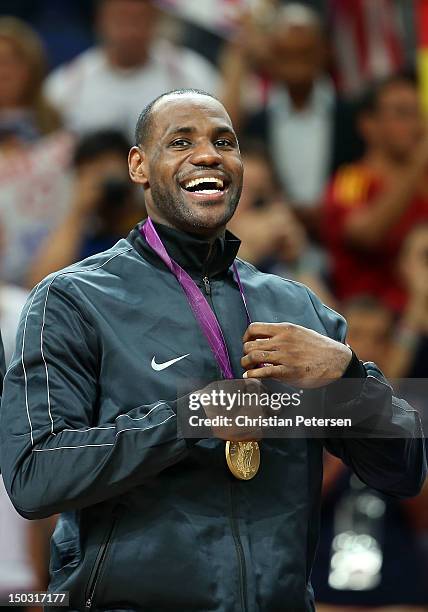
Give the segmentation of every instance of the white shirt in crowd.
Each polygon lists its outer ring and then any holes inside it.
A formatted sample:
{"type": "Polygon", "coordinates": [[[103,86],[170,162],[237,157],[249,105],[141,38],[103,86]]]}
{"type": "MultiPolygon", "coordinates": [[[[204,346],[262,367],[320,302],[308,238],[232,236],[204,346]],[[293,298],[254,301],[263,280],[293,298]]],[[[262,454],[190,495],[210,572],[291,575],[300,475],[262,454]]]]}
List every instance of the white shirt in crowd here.
{"type": "Polygon", "coordinates": [[[111,65],[101,47],[94,47],[82,53],[70,63],[55,70],[46,81],[45,92],[49,99],[63,114],[67,127],[79,133],[105,128],[114,128],[123,131],[133,142],[135,125],[141,110],[158,95],[177,88],[198,88],[214,94],[218,84],[218,75],[212,64],[192,50],[174,46],[166,41],[160,41],[153,45],[147,62],[139,68],[119,69],[111,65]]]}
{"type": "Polygon", "coordinates": [[[319,203],[329,177],[331,157],[335,95],[333,85],[325,78],[315,84],[310,101],[306,108],[299,110],[294,109],[287,91],[284,87],[272,89],[269,102],[268,113],[270,149],[277,173],[286,194],[297,208],[310,207],[319,203]]]}

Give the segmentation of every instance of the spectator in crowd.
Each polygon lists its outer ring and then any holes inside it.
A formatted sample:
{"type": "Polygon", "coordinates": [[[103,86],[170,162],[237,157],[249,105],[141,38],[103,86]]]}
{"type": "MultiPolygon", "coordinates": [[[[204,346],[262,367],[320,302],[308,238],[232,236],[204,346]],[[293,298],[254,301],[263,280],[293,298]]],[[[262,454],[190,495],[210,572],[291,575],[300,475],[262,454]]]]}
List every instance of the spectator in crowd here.
{"type": "MultiPolygon", "coordinates": [[[[317,612],[369,611],[384,612],[424,612],[428,603],[428,590],[426,584],[428,565],[428,552],[424,547],[424,541],[428,536],[427,506],[428,489],[425,485],[421,494],[412,500],[399,500],[379,493],[364,485],[346,466],[326,452],[324,462],[323,500],[320,541],[317,558],[312,575],[312,582],[318,601],[317,612]]],[[[391,353],[394,342],[394,313],[377,298],[365,294],[350,299],[341,307],[348,324],[347,340],[363,361],[376,361],[389,376],[391,353]]],[[[406,263],[416,263],[416,252],[422,248],[420,237],[410,246],[406,263]]],[[[428,225],[425,237],[425,246],[428,246],[428,225]]],[[[409,398],[408,394],[402,390],[403,397],[409,398]]]]}
{"type": "Polygon", "coordinates": [[[158,12],[151,0],[97,0],[96,26],[100,41],[99,45],[84,52],[69,64],[55,70],[47,80],[45,91],[49,98],[62,112],[68,127],[80,132],[97,129],[113,128],[122,130],[129,138],[134,139],[133,131],[140,109],[154,97],[166,91],[179,87],[195,87],[214,92],[217,86],[217,76],[214,67],[194,51],[172,45],[165,40],[160,40],[156,33],[158,12]]]}
{"type": "MultiPolygon", "coordinates": [[[[12,18],[0,18],[0,191],[1,237],[0,244],[3,273],[18,246],[14,241],[9,242],[9,228],[16,216],[16,201],[10,199],[10,174],[14,164],[23,178],[23,167],[26,173],[33,174],[27,163],[29,156],[24,152],[28,143],[33,143],[58,129],[60,122],[58,115],[49,105],[41,94],[40,89],[44,68],[44,56],[40,41],[32,30],[22,22],[12,18]]],[[[31,590],[40,587],[31,560],[29,547],[30,523],[18,515],[7,495],[0,475],[0,596],[17,589],[31,590]]],[[[27,292],[16,286],[0,282],[0,326],[3,332],[5,359],[7,365],[15,348],[15,336],[21,311],[27,298],[27,292]]],[[[16,280],[11,272],[12,280],[16,280]]]]}
{"type": "Polygon", "coordinates": [[[52,225],[58,222],[67,205],[67,178],[65,170],[68,165],[72,142],[70,136],[59,130],[61,124],[59,115],[46,100],[41,89],[46,63],[43,47],[37,35],[29,26],[14,18],[0,18],[0,233],[1,250],[0,280],[8,283],[23,284],[28,265],[37,247],[52,225]]]}
{"type": "Polygon", "coordinates": [[[265,31],[247,19],[239,39],[230,45],[224,56],[223,69],[225,80],[223,98],[232,118],[245,127],[248,133],[260,137],[269,144],[270,153],[283,188],[290,202],[299,212],[302,218],[310,222],[319,203],[331,170],[340,163],[352,159],[355,155],[356,142],[351,132],[350,107],[337,98],[333,84],[325,72],[327,55],[326,41],[320,17],[313,9],[302,4],[291,3],[279,8],[273,24],[265,31]],[[243,108],[240,95],[251,71],[255,67],[273,81],[265,109],[249,118],[242,117],[243,108]]]}
{"type": "Polygon", "coordinates": [[[407,293],[407,301],[394,338],[392,355],[390,361],[388,375],[397,378],[428,378],[428,222],[417,226],[405,238],[399,258],[399,269],[402,282],[407,293]]]}
{"type": "Polygon", "coordinates": [[[0,127],[3,138],[7,136],[18,138],[20,137],[26,141],[33,140],[43,135],[51,133],[60,128],[61,124],[60,116],[47,101],[41,91],[41,84],[44,77],[46,66],[46,60],[41,42],[35,32],[23,22],[11,17],[1,17],[0,22],[0,127]]]}
{"type": "Polygon", "coordinates": [[[397,258],[404,240],[413,227],[428,218],[428,133],[424,127],[416,84],[413,77],[403,74],[391,77],[377,85],[366,96],[359,113],[359,127],[366,144],[366,152],[361,161],[342,167],[333,178],[326,199],[323,222],[326,241],[332,258],[332,277],[333,289],[339,300],[363,293],[374,295],[399,312],[404,305],[405,291],[399,281],[397,258]]]}
{"type": "Polygon", "coordinates": [[[325,303],[332,305],[334,301],[320,277],[322,271],[319,258],[312,248],[308,239],[304,228],[292,210],[285,201],[280,184],[273,170],[268,151],[262,143],[255,139],[241,142],[244,166],[244,177],[242,193],[237,211],[229,224],[229,229],[241,238],[240,257],[252,263],[260,269],[303,282],[320,295],[325,303]]]}
{"type": "Polygon", "coordinates": [[[111,130],[104,130],[83,136],[77,145],[74,155],[75,176],[73,185],[69,212],[60,225],[54,228],[41,247],[31,266],[28,282],[29,286],[33,286],[49,273],[69,265],[95,253],[109,248],[121,237],[127,234],[143,215],[143,203],[137,199],[136,191],[128,176],[127,158],[130,146],[126,138],[119,132],[111,130]]]}
{"type": "Polygon", "coordinates": [[[292,265],[300,256],[306,244],[306,238],[304,230],[287,207],[272,168],[267,151],[262,143],[255,141],[250,141],[241,144],[244,166],[244,182],[239,206],[233,219],[229,223],[229,227],[241,238],[240,256],[255,265],[265,267],[280,262],[292,265]]]}
{"type": "MultiPolygon", "coordinates": [[[[428,223],[423,223],[412,230],[406,238],[403,244],[399,259],[400,274],[408,296],[405,308],[393,339],[389,370],[390,374],[400,380],[400,387],[415,407],[419,409],[423,421],[424,431],[428,431],[427,381],[428,375],[428,223]]],[[[403,502],[403,507],[408,520],[411,521],[418,533],[419,540],[428,560],[428,482],[427,480],[422,491],[415,499],[403,502]]],[[[424,567],[428,568],[428,561],[424,567]]]]}

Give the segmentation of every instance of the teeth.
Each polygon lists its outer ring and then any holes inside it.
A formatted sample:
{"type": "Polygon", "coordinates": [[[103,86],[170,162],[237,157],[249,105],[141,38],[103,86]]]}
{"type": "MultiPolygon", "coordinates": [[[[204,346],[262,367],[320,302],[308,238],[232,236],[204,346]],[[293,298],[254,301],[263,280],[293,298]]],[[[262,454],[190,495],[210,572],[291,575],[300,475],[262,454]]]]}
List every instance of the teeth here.
{"type": "MultiPolygon", "coordinates": [[[[217,185],[218,189],[223,189],[224,181],[221,179],[213,177],[205,177],[203,178],[199,178],[190,180],[185,183],[184,186],[187,189],[198,186],[200,184],[209,182],[210,183],[214,183],[217,185]]],[[[209,191],[211,190],[206,190],[209,191]]]]}

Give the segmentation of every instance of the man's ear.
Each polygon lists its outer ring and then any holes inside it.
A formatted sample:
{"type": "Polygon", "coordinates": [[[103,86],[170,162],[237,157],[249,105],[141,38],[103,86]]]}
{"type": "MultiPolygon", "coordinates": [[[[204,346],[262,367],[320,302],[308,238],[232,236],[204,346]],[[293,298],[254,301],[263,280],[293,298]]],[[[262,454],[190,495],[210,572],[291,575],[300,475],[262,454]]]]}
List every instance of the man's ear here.
{"type": "Polygon", "coordinates": [[[141,148],[137,146],[133,146],[130,151],[128,157],[128,162],[129,174],[132,181],[136,183],[141,184],[145,188],[149,187],[149,182],[146,170],[146,156],[144,152],[141,148]]]}

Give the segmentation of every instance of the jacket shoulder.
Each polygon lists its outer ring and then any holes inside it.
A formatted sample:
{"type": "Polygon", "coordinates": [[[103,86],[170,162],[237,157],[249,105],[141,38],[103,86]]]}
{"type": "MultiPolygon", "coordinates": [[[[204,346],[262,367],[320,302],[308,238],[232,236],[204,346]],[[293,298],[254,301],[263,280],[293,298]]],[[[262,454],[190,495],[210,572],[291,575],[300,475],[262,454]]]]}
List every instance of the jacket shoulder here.
{"type": "Polygon", "coordinates": [[[132,256],[133,246],[125,239],[121,239],[112,247],[106,250],[88,257],[67,267],[51,273],[43,279],[34,287],[29,296],[27,302],[35,305],[39,302],[44,300],[54,293],[63,294],[70,303],[81,294],[84,286],[101,288],[103,284],[108,283],[108,279],[118,275],[123,267],[123,257],[132,256]]]}
{"type": "Polygon", "coordinates": [[[327,336],[340,341],[344,341],[346,334],[346,321],[341,315],[328,306],[324,304],[312,290],[302,283],[275,275],[261,272],[251,264],[238,258],[239,269],[246,286],[251,291],[256,291],[259,295],[263,293],[263,299],[272,303],[286,304],[292,302],[295,308],[305,314],[305,323],[301,323],[306,327],[312,327],[310,321],[318,320],[327,336]]]}
{"type": "MultiPolygon", "coordinates": [[[[68,321],[79,320],[88,332],[92,334],[95,327],[97,309],[94,305],[98,295],[111,291],[115,281],[120,275],[120,266],[124,266],[122,258],[132,254],[133,248],[127,240],[122,239],[111,248],[48,275],[33,288],[29,295],[21,313],[18,331],[20,335],[29,335],[30,329],[43,330],[50,322],[59,320],[63,317],[69,317],[68,321]]],[[[60,332],[68,333],[63,325],[60,332]]]]}
{"type": "Polygon", "coordinates": [[[240,266],[240,272],[244,275],[246,282],[256,285],[261,289],[267,289],[271,291],[276,291],[280,293],[292,293],[295,297],[306,301],[310,301],[310,290],[307,286],[300,282],[273,274],[260,271],[255,266],[244,260],[237,258],[240,266]]]}

